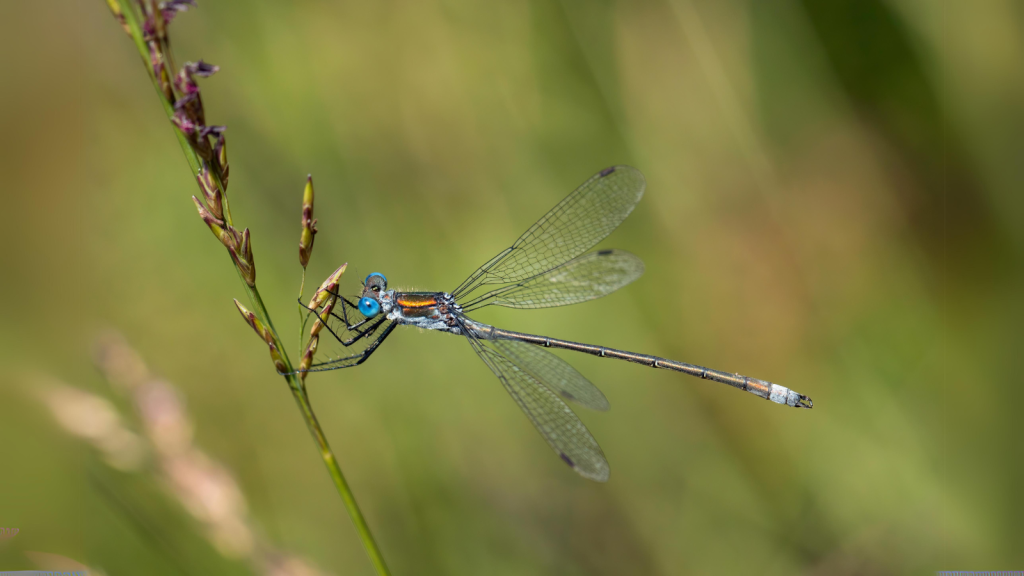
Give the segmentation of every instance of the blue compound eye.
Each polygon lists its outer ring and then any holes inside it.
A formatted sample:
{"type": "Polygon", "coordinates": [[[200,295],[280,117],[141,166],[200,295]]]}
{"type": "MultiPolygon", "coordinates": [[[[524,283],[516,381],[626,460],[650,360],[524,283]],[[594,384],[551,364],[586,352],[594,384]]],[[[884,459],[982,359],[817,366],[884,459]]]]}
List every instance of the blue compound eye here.
{"type": "Polygon", "coordinates": [[[378,301],[368,297],[362,297],[358,303],[358,309],[362,315],[368,318],[372,318],[380,313],[380,305],[378,301]]]}
{"type": "Polygon", "coordinates": [[[375,272],[368,275],[364,281],[364,286],[371,287],[378,287],[382,290],[386,289],[387,285],[387,281],[386,277],[382,273],[375,272]]]}

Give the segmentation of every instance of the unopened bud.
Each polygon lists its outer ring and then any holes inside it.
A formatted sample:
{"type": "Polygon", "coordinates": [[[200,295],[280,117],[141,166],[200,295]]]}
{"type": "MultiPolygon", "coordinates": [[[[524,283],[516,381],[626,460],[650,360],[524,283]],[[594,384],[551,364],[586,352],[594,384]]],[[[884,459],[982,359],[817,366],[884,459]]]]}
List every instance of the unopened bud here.
{"type": "Polygon", "coordinates": [[[232,229],[238,239],[238,245],[227,247],[247,284],[251,287],[255,286],[255,270],[254,259],[251,247],[251,241],[249,229],[247,227],[238,238],[236,230],[232,229]]]}
{"type": "Polygon", "coordinates": [[[320,332],[329,318],[332,311],[337,302],[337,296],[331,296],[327,301],[320,312],[317,313],[318,317],[313,326],[310,333],[311,337],[317,337],[320,332]]]}
{"type": "Polygon", "coordinates": [[[247,309],[236,299],[234,299],[234,303],[241,314],[246,321],[260,337],[262,340],[266,341],[266,329],[262,322],[258,319],[256,315],[247,309]]]}
{"type": "Polygon", "coordinates": [[[217,140],[214,146],[214,152],[215,160],[218,162],[220,170],[221,181],[224,191],[226,192],[228,184],[229,172],[229,166],[227,158],[226,141],[223,132],[218,135],[217,140]]]}
{"type": "Polygon", "coordinates": [[[197,177],[197,180],[205,198],[207,207],[214,216],[219,219],[223,219],[223,209],[222,194],[217,186],[212,174],[207,165],[204,163],[197,177]]]}
{"type": "Polygon", "coordinates": [[[255,314],[248,310],[235,298],[234,302],[239,311],[247,322],[268,346],[271,358],[278,372],[283,374],[288,372],[287,367],[277,347],[273,332],[257,318],[255,314]]]}
{"type": "Polygon", "coordinates": [[[330,275],[316,291],[308,306],[311,310],[315,310],[324,304],[332,295],[336,295],[339,281],[341,276],[347,267],[347,262],[338,268],[335,272],[330,275]]]}
{"type": "Polygon", "coordinates": [[[200,216],[219,240],[230,250],[234,250],[238,243],[239,239],[236,230],[228,226],[221,220],[215,216],[194,196],[192,198],[196,206],[200,216]]]}
{"type": "Polygon", "coordinates": [[[255,268],[250,233],[249,229],[247,228],[243,231],[241,247],[240,250],[248,265],[251,271],[251,277],[250,285],[254,284],[255,280],[255,268]]]}
{"type": "Polygon", "coordinates": [[[300,376],[304,382],[308,370],[312,367],[312,362],[318,347],[318,343],[319,339],[318,336],[313,336],[310,340],[300,360],[299,368],[300,376]]]}
{"type": "Polygon", "coordinates": [[[275,367],[280,374],[286,374],[289,372],[277,347],[272,340],[268,344],[270,355],[275,367]]]}
{"type": "Polygon", "coordinates": [[[299,251],[300,263],[305,269],[311,256],[315,236],[318,231],[316,227],[317,221],[313,218],[314,198],[314,192],[311,175],[307,177],[307,182],[304,190],[302,208],[302,229],[300,237],[300,247],[299,251]]]}

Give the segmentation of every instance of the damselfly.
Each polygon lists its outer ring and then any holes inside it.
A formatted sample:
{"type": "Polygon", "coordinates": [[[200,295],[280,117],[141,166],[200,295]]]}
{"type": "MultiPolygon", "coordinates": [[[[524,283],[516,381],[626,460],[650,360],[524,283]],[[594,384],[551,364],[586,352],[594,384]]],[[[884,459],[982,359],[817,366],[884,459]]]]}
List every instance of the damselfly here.
{"type": "Polygon", "coordinates": [[[585,478],[606,482],[610,468],[598,443],[563,399],[598,411],[610,408],[605,396],[572,366],[544,348],[559,348],[676,371],[742,389],[773,402],[797,408],[812,408],[812,399],[777,384],[659,357],[501,329],[471,319],[466,314],[488,306],[533,309],[573,304],[605,296],[637,279],[645,269],[641,260],[628,252],[612,249],[587,252],[616,228],[630,214],[644,193],[645,181],[639,170],[626,166],[614,166],[597,173],[550,210],[511,245],[486,262],[451,292],[401,292],[388,289],[384,274],[368,274],[359,297],[334,296],[334,304],[315,311],[339,345],[328,358],[311,365],[310,372],[352,367],[365,362],[400,324],[464,336],[561,459],[585,478]]]}

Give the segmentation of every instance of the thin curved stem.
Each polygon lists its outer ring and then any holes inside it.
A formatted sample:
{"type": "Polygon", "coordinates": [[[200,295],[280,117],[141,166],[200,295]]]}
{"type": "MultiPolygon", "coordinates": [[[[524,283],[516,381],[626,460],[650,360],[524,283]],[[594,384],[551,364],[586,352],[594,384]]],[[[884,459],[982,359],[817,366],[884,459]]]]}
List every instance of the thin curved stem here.
{"type": "Polygon", "coordinates": [[[302,279],[300,285],[300,290],[298,296],[298,301],[297,303],[299,318],[298,350],[301,355],[302,349],[302,345],[303,335],[305,331],[306,321],[307,316],[304,312],[305,308],[301,305],[304,295],[304,287],[306,271],[306,267],[303,267],[302,274],[302,279]]]}
{"type": "MultiPolygon", "coordinates": [[[[300,382],[298,391],[293,387],[293,394],[310,430],[320,449],[321,456],[349,513],[370,560],[379,575],[391,575],[382,554],[362,513],[322,430],[314,413],[304,386],[300,382]]],[[[291,380],[299,380],[295,375],[290,375],[291,380]]]]}

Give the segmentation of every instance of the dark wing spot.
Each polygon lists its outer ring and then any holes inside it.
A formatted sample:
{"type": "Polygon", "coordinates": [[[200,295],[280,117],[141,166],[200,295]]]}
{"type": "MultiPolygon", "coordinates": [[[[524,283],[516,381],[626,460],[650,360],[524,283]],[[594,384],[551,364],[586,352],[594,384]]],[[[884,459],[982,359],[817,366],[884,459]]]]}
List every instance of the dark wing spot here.
{"type": "Polygon", "coordinates": [[[596,253],[600,256],[605,256],[610,255],[614,252],[613,251],[612,249],[605,249],[607,250],[602,250],[596,253]]]}
{"type": "Polygon", "coordinates": [[[574,462],[564,453],[560,453],[560,455],[561,459],[565,462],[571,467],[575,467],[574,462]]]}
{"type": "Polygon", "coordinates": [[[607,176],[612,173],[617,169],[613,166],[605,169],[600,172],[599,177],[603,177],[607,176]]]}
{"type": "Polygon", "coordinates": [[[566,391],[562,391],[561,394],[563,397],[569,400],[576,400],[576,398],[570,393],[566,391]]]}

